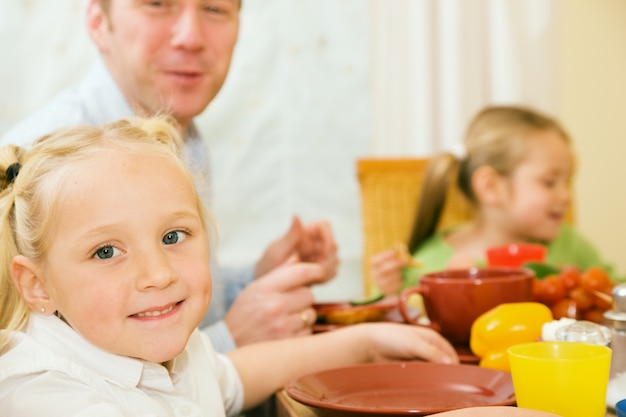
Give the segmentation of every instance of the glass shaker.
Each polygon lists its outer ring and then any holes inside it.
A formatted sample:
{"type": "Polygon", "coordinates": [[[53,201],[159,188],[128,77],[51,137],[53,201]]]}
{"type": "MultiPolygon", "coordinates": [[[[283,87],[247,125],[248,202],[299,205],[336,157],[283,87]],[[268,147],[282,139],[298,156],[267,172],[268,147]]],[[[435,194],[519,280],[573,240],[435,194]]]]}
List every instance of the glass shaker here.
{"type": "Polygon", "coordinates": [[[579,342],[607,346],[608,346],[612,339],[612,332],[608,327],[588,321],[576,321],[571,324],[566,325],[557,329],[555,333],[556,341],[579,342]]]}
{"type": "Polygon", "coordinates": [[[615,286],[612,292],[613,298],[613,309],[605,312],[604,316],[610,326],[612,333],[612,340],[610,346],[612,350],[611,371],[610,377],[613,378],[622,373],[626,372],[626,284],[620,284],[615,286]]]}

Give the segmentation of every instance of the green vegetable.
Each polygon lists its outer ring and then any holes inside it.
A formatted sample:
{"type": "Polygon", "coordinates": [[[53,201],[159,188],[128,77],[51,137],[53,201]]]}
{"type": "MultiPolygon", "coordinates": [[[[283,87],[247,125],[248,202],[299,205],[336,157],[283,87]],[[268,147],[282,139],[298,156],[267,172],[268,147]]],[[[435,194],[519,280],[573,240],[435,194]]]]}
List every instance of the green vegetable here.
{"type": "Polygon", "coordinates": [[[357,306],[371,304],[379,301],[383,299],[385,295],[381,294],[369,298],[358,300],[353,300],[349,303],[353,306],[357,306]]]}
{"type": "Polygon", "coordinates": [[[560,273],[560,269],[555,266],[543,263],[533,262],[529,262],[522,265],[526,268],[533,270],[535,274],[538,279],[542,279],[547,276],[560,273]]]}

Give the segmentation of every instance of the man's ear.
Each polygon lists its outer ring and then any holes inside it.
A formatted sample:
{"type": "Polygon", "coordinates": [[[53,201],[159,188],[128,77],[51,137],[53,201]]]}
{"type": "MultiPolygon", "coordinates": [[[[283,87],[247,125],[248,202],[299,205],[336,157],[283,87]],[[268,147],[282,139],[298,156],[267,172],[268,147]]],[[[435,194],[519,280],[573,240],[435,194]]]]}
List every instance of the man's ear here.
{"type": "Polygon", "coordinates": [[[475,170],[472,176],[472,187],[477,200],[479,204],[492,206],[497,205],[502,201],[504,191],[504,179],[494,168],[484,165],[475,170]]]}
{"type": "Polygon", "coordinates": [[[44,283],[41,279],[40,270],[32,260],[22,255],[16,255],[12,261],[10,270],[12,279],[22,297],[31,310],[41,313],[52,313],[57,310],[56,305],[49,295],[47,291],[44,283]]]}
{"type": "Polygon", "coordinates": [[[103,52],[107,49],[106,38],[106,34],[110,29],[109,19],[102,7],[100,0],[89,0],[86,12],[86,24],[89,35],[100,51],[103,52]]]}

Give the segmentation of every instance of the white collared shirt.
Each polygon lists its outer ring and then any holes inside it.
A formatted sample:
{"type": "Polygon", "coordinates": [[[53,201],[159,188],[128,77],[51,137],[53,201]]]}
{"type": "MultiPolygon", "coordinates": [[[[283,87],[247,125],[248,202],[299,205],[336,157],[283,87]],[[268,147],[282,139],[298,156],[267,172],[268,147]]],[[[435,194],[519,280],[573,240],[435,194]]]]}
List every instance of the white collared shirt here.
{"type": "Polygon", "coordinates": [[[175,358],[169,371],[162,365],[109,353],[91,344],[64,322],[54,316],[32,313],[26,331],[17,333],[8,352],[0,356],[0,415],[14,417],[32,417],[36,416],[57,417],[210,417],[234,416],[240,412],[243,404],[243,386],[234,365],[227,357],[214,351],[207,336],[199,331],[193,333],[185,350],[175,358]]]}

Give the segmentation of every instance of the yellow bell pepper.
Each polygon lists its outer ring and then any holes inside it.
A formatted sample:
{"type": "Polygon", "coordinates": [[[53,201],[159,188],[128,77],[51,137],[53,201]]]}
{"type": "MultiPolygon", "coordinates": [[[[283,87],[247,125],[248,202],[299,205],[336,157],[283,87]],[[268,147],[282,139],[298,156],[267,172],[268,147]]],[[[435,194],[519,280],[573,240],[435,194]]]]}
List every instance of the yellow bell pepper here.
{"type": "Polygon", "coordinates": [[[535,302],[502,303],[501,304],[484,313],[473,322],[470,337],[470,347],[473,353],[480,358],[479,366],[506,371],[510,371],[508,359],[506,350],[512,345],[536,341],[541,337],[543,324],[553,321],[552,311],[545,305],[535,302]]]}

